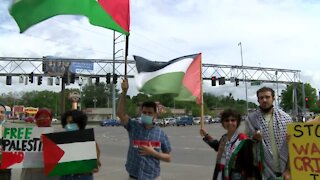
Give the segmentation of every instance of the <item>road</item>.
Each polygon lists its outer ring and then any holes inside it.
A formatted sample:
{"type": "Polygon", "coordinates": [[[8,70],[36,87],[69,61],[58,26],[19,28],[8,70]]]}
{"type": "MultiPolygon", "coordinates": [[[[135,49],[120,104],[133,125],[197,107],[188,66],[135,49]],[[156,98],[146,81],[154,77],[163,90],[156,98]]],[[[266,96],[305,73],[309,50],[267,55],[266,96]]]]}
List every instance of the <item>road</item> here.
{"type": "MultiPolygon", "coordinates": [[[[163,128],[169,137],[172,147],[172,161],[169,163],[161,162],[161,176],[163,180],[208,180],[212,178],[213,171],[215,162],[216,152],[203,142],[199,134],[199,125],[193,125],[195,126],[179,127],[167,127],[163,128]]],[[[127,180],[128,176],[124,166],[126,159],[128,147],[128,136],[126,130],[122,127],[109,127],[89,126],[88,128],[92,127],[95,131],[96,140],[100,146],[101,152],[101,158],[102,166],[99,172],[94,175],[96,180],[127,180]]],[[[219,122],[218,124],[205,125],[205,127],[209,133],[215,137],[220,138],[225,131],[219,122]]],[[[20,175],[20,170],[14,170],[12,180],[18,180],[20,175]]],[[[56,125],[54,129],[61,130],[60,126],[56,125]]]]}

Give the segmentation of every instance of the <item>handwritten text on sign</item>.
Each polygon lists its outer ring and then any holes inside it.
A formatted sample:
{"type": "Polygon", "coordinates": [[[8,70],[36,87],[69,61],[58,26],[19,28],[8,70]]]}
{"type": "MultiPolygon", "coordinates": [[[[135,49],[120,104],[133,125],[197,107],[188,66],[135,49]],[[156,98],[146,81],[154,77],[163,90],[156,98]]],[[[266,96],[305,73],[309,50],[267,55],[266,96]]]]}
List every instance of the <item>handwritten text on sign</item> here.
{"type": "Polygon", "coordinates": [[[288,125],[288,132],[290,135],[289,147],[290,165],[292,179],[295,180],[301,179],[308,180],[320,180],[320,124],[302,123],[294,123],[288,125]]]}
{"type": "Polygon", "coordinates": [[[43,162],[42,147],[43,146],[41,140],[40,141],[41,134],[49,133],[53,132],[53,128],[49,127],[45,128],[31,127],[6,127],[3,129],[2,150],[3,148],[2,155],[2,159],[1,168],[5,169],[16,168],[39,168],[44,166],[43,162]]]}

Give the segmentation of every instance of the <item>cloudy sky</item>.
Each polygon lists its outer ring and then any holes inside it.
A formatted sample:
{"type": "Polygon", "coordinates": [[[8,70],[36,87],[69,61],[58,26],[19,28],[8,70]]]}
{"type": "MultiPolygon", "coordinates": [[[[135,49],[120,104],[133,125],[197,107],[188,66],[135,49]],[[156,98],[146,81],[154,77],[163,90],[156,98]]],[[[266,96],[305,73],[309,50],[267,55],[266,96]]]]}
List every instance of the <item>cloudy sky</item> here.
{"type": "MultiPolygon", "coordinates": [[[[315,89],[320,89],[320,54],[319,50],[320,34],[320,1],[313,0],[192,0],[133,0],[131,4],[131,25],[129,51],[129,59],[132,59],[132,55],[139,55],[156,61],[166,61],[184,55],[202,52],[204,63],[236,65],[241,65],[239,42],[242,42],[244,65],[301,70],[301,81],[311,83],[315,89]]],[[[40,57],[48,55],[75,58],[112,58],[112,31],[90,25],[85,17],[73,16],[57,16],[28,29],[24,34],[20,34],[17,25],[8,12],[8,7],[12,0],[3,0],[0,4],[0,57],[40,57]]],[[[211,87],[210,82],[206,82],[203,90],[219,95],[232,93],[235,98],[244,99],[244,85],[235,88],[232,84],[218,87],[211,87]]],[[[0,80],[1,85],[0,92],[15,91],[20,88],[4,86],[4,76],[0,80]]],[[[254,91],[259,87],[249,87],[249,100],[255,101],[254,91]]],[[[274,87],[273,83],[266,85],[274,87]]],[[[130,90],[133,95],[135,90],[130,90]]]]}

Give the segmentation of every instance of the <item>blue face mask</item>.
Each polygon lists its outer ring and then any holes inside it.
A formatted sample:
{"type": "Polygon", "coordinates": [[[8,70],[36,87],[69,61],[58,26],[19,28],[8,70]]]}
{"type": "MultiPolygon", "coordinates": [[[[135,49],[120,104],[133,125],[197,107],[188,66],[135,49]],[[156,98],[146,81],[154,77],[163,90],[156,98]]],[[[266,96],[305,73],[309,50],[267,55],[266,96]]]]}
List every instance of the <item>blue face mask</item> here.
{"type": "Polygon", "coordinates": [[[75,123],[69,123],[71,124],[66,124],[65,129],[68,131],[74,131],[79,130],[79,128],[77,124],[75,123]]]}
{"type": "Polygon", "coordinates": [[[141,122],[146,125],[152,125],[153,123],[153,116],[150,116],[142,114],[141,117],[141,122]]]}

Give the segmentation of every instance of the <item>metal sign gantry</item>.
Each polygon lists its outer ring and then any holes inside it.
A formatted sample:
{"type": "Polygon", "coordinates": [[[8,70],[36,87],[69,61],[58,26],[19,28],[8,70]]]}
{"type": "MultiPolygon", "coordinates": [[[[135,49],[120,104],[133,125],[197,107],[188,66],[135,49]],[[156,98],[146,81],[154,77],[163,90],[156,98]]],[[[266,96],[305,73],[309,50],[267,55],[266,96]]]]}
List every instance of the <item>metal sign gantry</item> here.
{"type": "MultiPolygon", "coordinates": [[[[269,83],[282,83],[287,84],[300,82],[300,70],[295,70],[275,68],[269,68],[249,66],[228,65],[214,64],[202,64],[202,75],[204,80],[211,80],[211,76],[225,77],[226,81],[232,81],[233,78],[237,78],[241,81],[253,82],[258,81],[269,83]]],[[[40,58],[30,58],[8,57],[0,57],[0,76],[7,76],[9,75],[14,76],[27,75],[32,72],[36,75],[46,76],[43,72],[42,62],[46,61],[46,57],[40,58]]],[[[74,62],[89,61],[94,63],[94,71],[84,70],[77,73],[77,76],[92,77],[105,77],[106,74],[112,72],[113,68],[112,66],[113,60],[109,59],[83,59],[61,58],[50,58],[51,61],[54,60],[74,62]]],[[[115,73],[123,77],[124,64],[124,60],[116,60],[115,73]]],[[[128,60],[128,76],[133,77],[136,72],[135,64],[134,60],[128,60]]]]}
{"type": "MultiPolygon", "coordinates": [[[[301,71],[288,69],[247,66],[232,65],[210,64],[203,63],[202,66],[202,76],[204,80],[211,80],[213,76],[220,77],[224,77],[226,81],[234,82],[235,78],[241,81],[246,82],[276,83],[279,84],[290,84],[301,83],[300,76],[301,71]]],[[[47,76],[43,72],[42,62],[47,60],[47,57],[37,58],[6,57],[0,57],[0,76],[28,76],[32,71],[35,76],[47,76]]],[[[115,66],[113,66],[113,59],[84,59],[62,58],[50,58],[51,61],[54,60],[74,62],[90,62],[94,63],[94,70],[91,71],[87,70],[82,70],[77,73],[76,77],[97,77],[106,78],[106,74],[113,72],[123,77],[125,67],[124,60],[115,60],[115,66]]],[[[127,73],[129,78],[133,78],[136,73],[135,63],[134,60],[127,60],[127,73]]],[[[293,114],[297,115],[299,111],[305,112],[304,106],[299,108],[297,103],[298,98],[302,98],[302,102],[304,102],[304,97],[296,97],[298,93],[294,93],[295,97],[294,96],[293,114]]],[[[161,64],[165,62],[157,62],[161,64]]],[[[296,87],[293,91],[297,91],[296,87]]]]}

